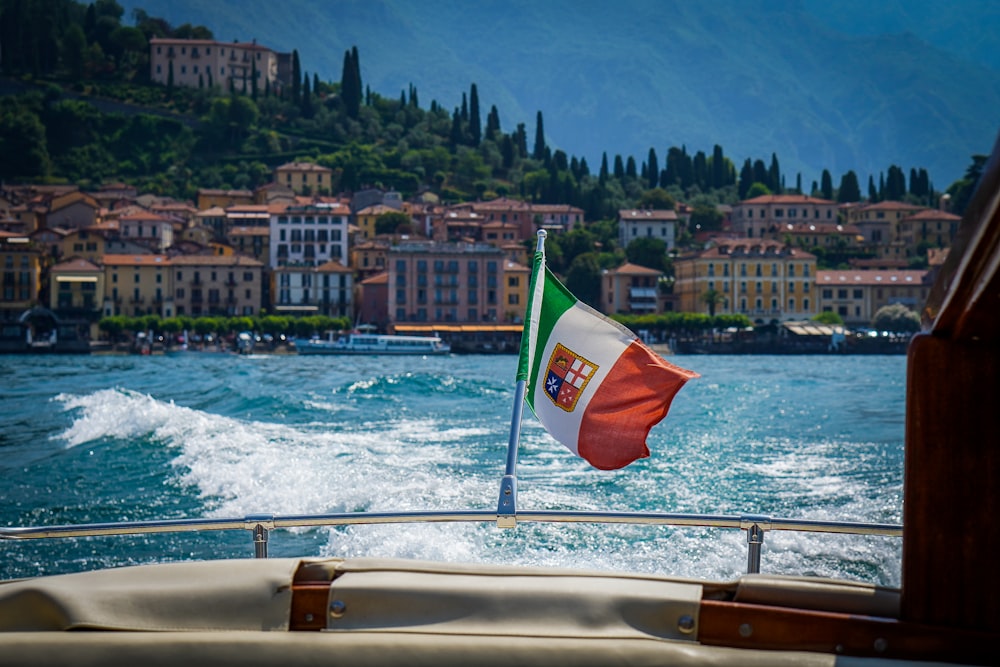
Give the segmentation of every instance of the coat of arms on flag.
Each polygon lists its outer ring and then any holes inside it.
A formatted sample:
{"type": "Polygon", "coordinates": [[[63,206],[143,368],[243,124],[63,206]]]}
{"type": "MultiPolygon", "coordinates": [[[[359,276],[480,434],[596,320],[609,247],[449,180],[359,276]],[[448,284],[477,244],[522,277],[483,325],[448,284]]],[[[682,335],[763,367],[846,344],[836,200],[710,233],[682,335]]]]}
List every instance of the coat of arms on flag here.
{"type": "Polygon", "coordinates": [[[572,412],[575,408],[580,395],[587,384],[597,371],[598,366],[560,344],[556,344],[549,361],[546,373],[545,390],[550,399],[558,407],[567,412],[572,412]]]}

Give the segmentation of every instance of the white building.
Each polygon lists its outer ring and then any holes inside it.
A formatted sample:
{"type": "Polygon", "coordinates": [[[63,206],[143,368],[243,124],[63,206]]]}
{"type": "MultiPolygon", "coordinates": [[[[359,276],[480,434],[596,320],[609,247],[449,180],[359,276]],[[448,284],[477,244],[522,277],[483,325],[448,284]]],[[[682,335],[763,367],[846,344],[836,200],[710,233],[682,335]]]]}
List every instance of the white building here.
{"type": "Polygon", "coordinates": [[[276,268],[288,266],[306,266],[315,267],[334,260],[344,266],[349,266],[348,229],[350,208],[344,204],[324,203],[313,203],[304,205],[292,204],[273,207],[270,213],[269,266],[276,268]]]}

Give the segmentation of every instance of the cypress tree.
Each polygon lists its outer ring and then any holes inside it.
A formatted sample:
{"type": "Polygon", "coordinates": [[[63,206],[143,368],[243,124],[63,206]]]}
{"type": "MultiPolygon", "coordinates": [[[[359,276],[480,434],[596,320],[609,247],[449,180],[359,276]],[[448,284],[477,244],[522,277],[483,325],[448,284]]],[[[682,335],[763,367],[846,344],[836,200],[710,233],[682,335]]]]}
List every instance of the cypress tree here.
{"type": "Polygon", "coordinates": [[[708,181],[708,167],[706,155],[703,151],[698,151],[695,155],[692,161],[692,183],[697,186],[703,191],[707,189],[708,181]]]}
{"type": "Polygon", "coordinates": [[[470,93],[470,131],[473,147],[479,147],[482,137],[482,130],[477,85],[472,83],[470,93]]]}
{"type": "Polygon", "coordinates": [[[469,112],[467,94],[463,92],[462,97],[460,116],[461,120],[464,124],[468,125],[469,121],[469,112]]]}
{"type": "Polygon", "coordinates": [[[452,117],[452,125],[450,133],[449,140],[452,150],[453,150],[461,143],[462,137],[462,124],[460,112],[458,108],[456,108],[452,117]]]}
{"type": "Polygon", "coordinates": [[[527,146],[526,127],[524,123],[519,123],[515,135],[515,146],[518,151],[518,155],[523,158],[528,156],[527,146]]]}
{"type": "Polygon", "coordinates": [[[821,180],[820,191],[824,199],[833,200],[833,192],[832,177],[830,173],[827,169],[824,169],[821,176],[821,180]]]}
{"type": "Polygon", "coordinates": [[[301,83],[302,73],[301,73],[299,56],[297,50],[293,50],[292,55],[292,102],[296,105],[300,105],[301,89],[301,83]]]}
{"type": "Polygon", "coordinates": [[[496,136],[500,134],[500,123],[498,111],[495,105],[492,105],[490,111],[487,116],[486,130],[485,135],[488,140],[496,141],[496,136]]]}
{"type": "Polygon", "coordinates": [[[768,171],[768,179],[766,182],[771,191],[777,193],[781,192],[782,188],[782,180],[777,158],[775,153],[772,153],[772,158],[770,167],[768,171]]]}
{"type": "Polygon", "coordinates": [[[614,169],[613,173],[615,178],[620,180],[624,178],[625,174],[624,162],[620,154],[616,154],[614,161],[614,169]]]}
{"type": "MultiPolygon", "coordinates": [[[[257,81],[258,77],[258,71],[256,65],[256,59],[252,57],[251,64],[251,96],[253,100],[257,101],[258,91],[258,85],[257,81]]],[[[244,94],[246,91],[244,85],[244,94]]]]}
{"type": "Polygon", "coordinates": [[[768,187],[773,193],[773,190],[769,184],[769,173],[765,165],[762,160],[759,159],[754,161],[753,166],[753,174],[754,182],[760,183],[768,187]]]}
{"type": "Polygon", "coordinates": [[[312,118],[314,111],[311,96],[310,81],[307,73],[303,79],[301,112],[303,117],[307,118],[312,118]]]}
{"type": "Polygon", "coordinates": [[[713,154],[710,162],[711,170],[711,175],[710,186],[713,188],[721,188],[727,186],[726,162],[724,156],[722,147],[716,143],[713,148],[713,154]]]}
{"type": "Polygon", "coordinates": [[[637,171],[636,164],[635,160],[633,156],[629,156],[626,161],[625,174],[628,177],[633,178],[637,178],[637,171]]]}
{"type": "Polygon", "coordinates": [[[874,184],[873,176],[871,174],[869,177],[868,189],[868,193],[869,201],[874,203],[878,201],[878,194],[874,184]]]}
{"type": "Polygon", "coordinates": [[[861,197],[857,176],[854,171],[849,171],[842,176],[840,187],[837,194],[837,201],[841,203],[850,203],[860,201],[861,197]]]}
{"type": "Polygon", "coordinates": [[[508,135],[503,135],[500,148],[501,148],[502,164],[504,169],[510,169],[514,163],[514,153],[515,149],[513,139],[508,135]]]}
{"type": "Polygon", "coordinates": [[[754,172],[750,158],[747,158],[741,170],[738,186],[738,198],[741,200],[745,199],[748,192],[754,181],[754,172]]]}
{"type": "Polygon", "coordinates": [[[800,194],[802,194],[802,177],[801,172],[797,172],[796,183],[796,191],[800,194]]]}
{"type": "Polygon", "coordinates": [[[602,159],[599,174],[599,183],[603,186],[606,182],[608,178],[609,174],[608,159],[607,154],[605,151],[602,155],[602,159]]]}
{"type": "Polygon", "coordinates": [[[544,159],[545,153],[545,144],[542,112],[538,110],[536,117],[536,130],[534,148],[532,158],[536,160],[540,160],[544,159]]]}
{"type": "Polygon", "coordinates": [[[659,166],[657,156],[654,148],[649,148],[648,163],[646,175],[648,183],[648,187],[651,189],[657,187],[659,179],[659,166]]]}

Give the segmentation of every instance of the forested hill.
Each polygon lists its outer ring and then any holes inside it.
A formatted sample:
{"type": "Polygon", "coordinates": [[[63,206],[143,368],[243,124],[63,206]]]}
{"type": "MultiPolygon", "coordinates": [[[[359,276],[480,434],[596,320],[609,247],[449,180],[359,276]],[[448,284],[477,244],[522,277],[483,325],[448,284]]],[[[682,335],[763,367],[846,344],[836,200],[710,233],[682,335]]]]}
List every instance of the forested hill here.
{"type": "Polygon", "coordinates": [[[1000,5],[979,0],[827,3],[816,0],[718,0],[706,3],[683,0],[624,0],[612,3],[589,0],[425,0],[287,0],[278,4],[240,0],[123,0],[128,11],[138,6],[175,24],[205,24],[220,40],[257,40],[279,51],[299,50],[303,68],[325,80],[339,80],[342,53],[356,44],[363,56],[363,78],[372,89],[390,97],[414,84],[425,104],[434,99],[451,111],[471,83],[477,83],[484,109],[497,105],[507,130],[524,121],[532,132],[536,111],[543,111],[549,144],[596,164],[603,152],[643,159],[650,147],[663,154],[669,146],[685,146],[692,152],[721,144],[736,162],[777,153],[787,173],[801,172],[806,182],[818,179],[825,168],[837,175],[854,169],[863,183],[890,164],[927,168],[935,183],[945,185],[962,176],[971,155],[989,152],[1000,123],[1000,75],[995,54],[1000,53],[1000,5]]]}

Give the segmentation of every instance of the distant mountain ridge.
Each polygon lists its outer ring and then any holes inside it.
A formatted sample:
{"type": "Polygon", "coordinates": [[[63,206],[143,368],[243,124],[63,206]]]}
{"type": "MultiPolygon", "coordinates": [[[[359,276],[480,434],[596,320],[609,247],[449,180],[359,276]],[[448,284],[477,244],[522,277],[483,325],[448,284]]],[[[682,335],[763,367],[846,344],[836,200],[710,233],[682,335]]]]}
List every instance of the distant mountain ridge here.
{"type": "MultiPolygon", "coordinates": [[[[433,99],[448,109],[460,106],[462,93],[476,82],[483,116],[496,104],[504,132],[523,122],[533,137],[536,111],[542,111],[548,145],[585,159],[596,172],[602,154],[632,156],[641,164],[652,147],[662,161],[669,147],[685,145],[690,153],[720,145],[739,168],[745,158],[768,160],[775,152],[789,187],[800,172],[806,189],[828,168],[836,181],[850,168],[856,171],[864,191],[870,175],[876,180],[891,165],[928,168],[934,186],[941,190],[963,174],[973,154],[989,153],[1000,125],[1000,72],[993,62],[970,62],[1000,40],[1000,16],[975,1],[886,3],[877,14],[883,30],[901,27],[895,34],[848,31],[849,19],[833,20],[818,0],[687,2],[683,0],[600,2],[593,0],[421,0],[288,0],[282,3],[180,0],[130,0],[121,3],[129,13],[135,6],[171,22],[207,25],[220,41],[252,39],[280,51],[298,50],[303,70],[339,82],[344,51],[358,46],[364,86],[392,98],[413,84],[425,109],[433,99]],[[932,31],[933,21],[919,12],[957,13],[968,18],[947,30],[932,31]],[[957,41],[979,48],[959,48],[957,41]],[[927,37],[912,33],[926,28],[927,37]]],[[[864,3],[849,4],[863,21],[864,3]]]]}

